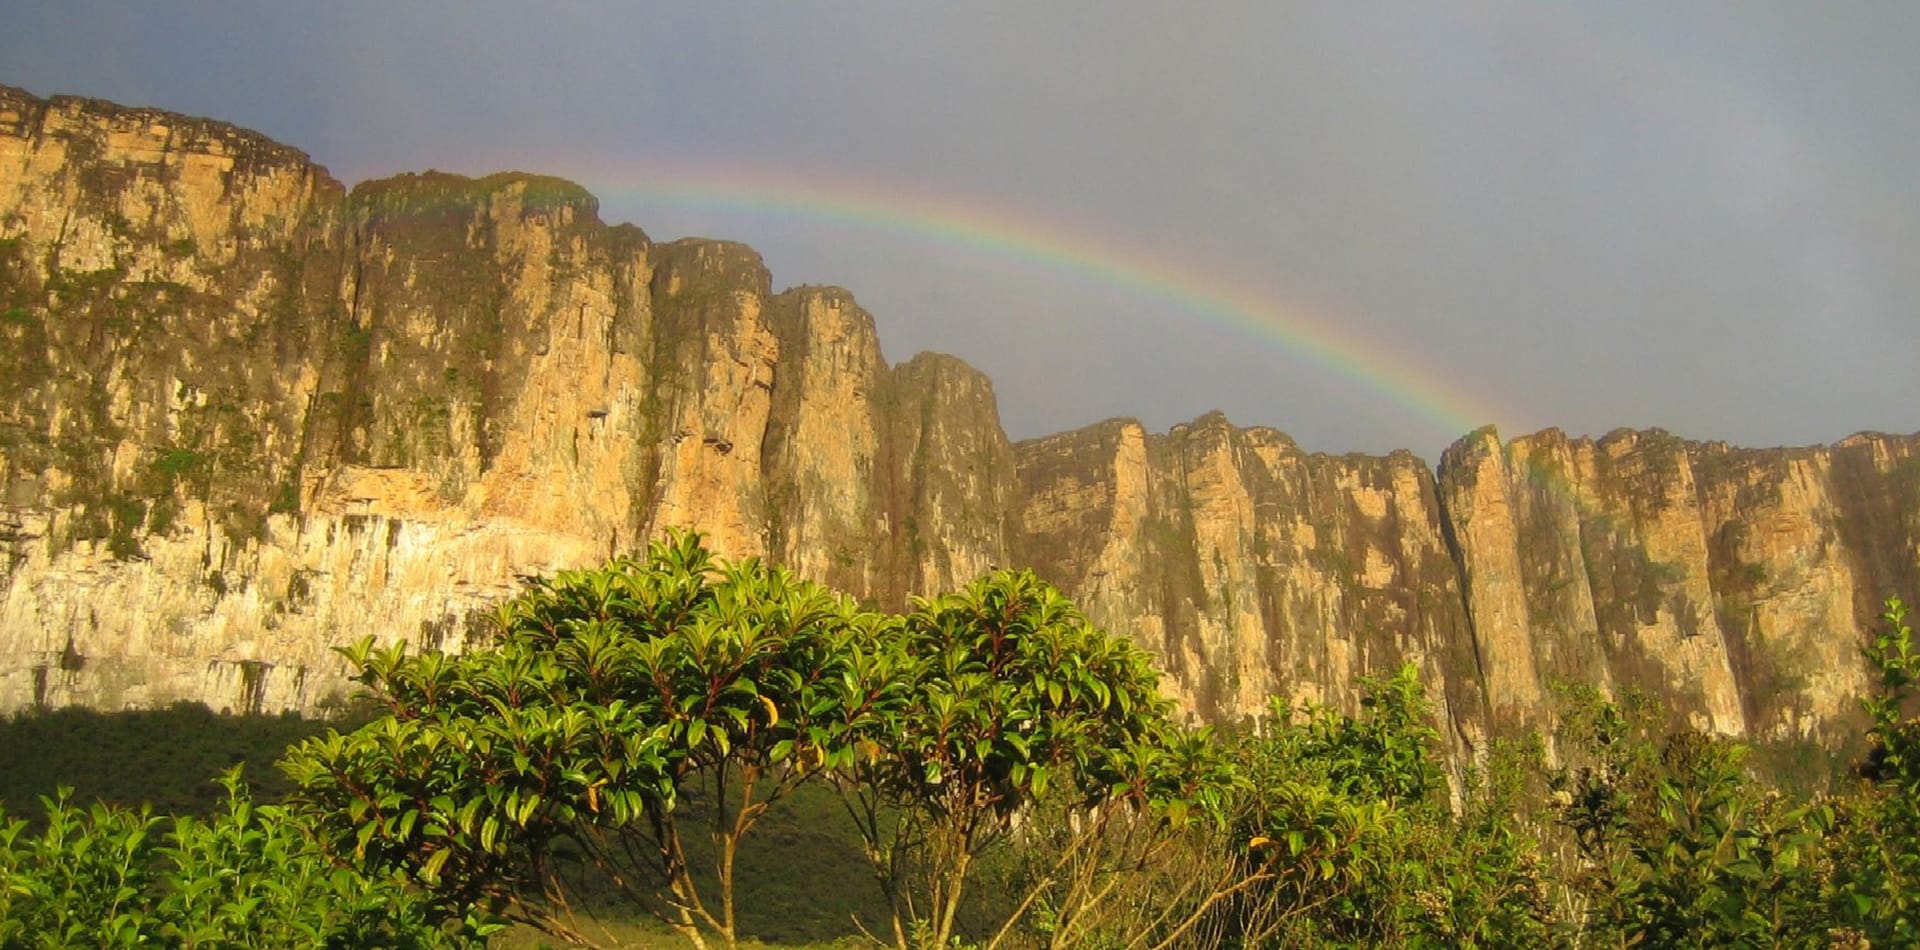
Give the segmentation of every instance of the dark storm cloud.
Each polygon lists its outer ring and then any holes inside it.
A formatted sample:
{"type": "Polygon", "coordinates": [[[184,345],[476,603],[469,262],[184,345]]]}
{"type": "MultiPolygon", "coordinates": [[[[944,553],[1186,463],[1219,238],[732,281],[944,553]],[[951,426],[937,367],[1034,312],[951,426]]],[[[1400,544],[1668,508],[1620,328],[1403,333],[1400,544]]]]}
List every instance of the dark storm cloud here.
{"type": "Polygon", "coordinates": [[[1319,450],[1414,448],[1430,457],[1465,424],[1497,421],[1509,434],[1553,424],[1581,433],[1645,424],[1756,445],[1831,440],[1860,428],[1920,429],[1920,269],[1910,265],[1920,247],[1920,78],[1909,50],[1920,8],[1901,4],[941,4],[104,4],[18,3],[0,12],[0,82],[206,114],[247,125],[308,150],[346,180],[432,166],[475,173],[511,166],[574,176],[603,194],[605,217],[634,220],[659,238],[694,233],[745,240],[765,253],[779,283],[840,282],[876,313],[890,358],[928,347],[957,353],[993,375],[1010,429],[1026,436],[1126,414],[1160,427],[1220,407],[1240,423],[1278,425],[1319,450]],[[647,202],[605,170],[708,164],[973,205],[1140,255],[1201,286],[1242,289],[1420,368],[1439,385],[1354,376],[1133,287],[907,233],[783,213],[647,202]],[[1425,414],[1388,394],[1425,388],[1425,414]]]}

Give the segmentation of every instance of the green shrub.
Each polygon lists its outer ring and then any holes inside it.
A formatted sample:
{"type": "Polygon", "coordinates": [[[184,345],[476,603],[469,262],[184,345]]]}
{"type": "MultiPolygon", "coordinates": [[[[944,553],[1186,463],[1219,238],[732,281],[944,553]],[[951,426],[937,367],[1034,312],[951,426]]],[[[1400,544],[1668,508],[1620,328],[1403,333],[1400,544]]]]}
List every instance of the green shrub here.
{"type": "Polygon", "coordinates": [[[254,806],[235,770],[224,778],[226,808],[210,819],[162,819],[147,809],[131,810],[98,803],[85,810],[72,805],[65,792],[45,801],[44,829],[29,835],[26,822],[0,817],[0,948],[59,947],[387,947],[416,949],[478,947],[499,926],[478,918],[445,919],[419,894],[394,877],[369,877],[326,861],[304,829],[278,806],[254,806]]]}
{"type": "Polygon", "coordinates": [[[1361,714],[1349,717],[1318,706],[1297,712],[1279,701],[1257,735],[1243,741],[1239,753],[1246,780],[1235,813],[1235,841],[1259,884],[1231,904],[1227,917],[1213,927],[1220,941],[1233,945],[1496,947],[1536,945],[1544,937],[1548,920],[1542,859],[1530,839],[1517,833],[1512,811],[1525,758],[1505,752],[1465,790],[1460,811],[1451,810],[1428,705],[1413,668],[1407,665],[1391,677],[1362,679],[1361,714]]]}

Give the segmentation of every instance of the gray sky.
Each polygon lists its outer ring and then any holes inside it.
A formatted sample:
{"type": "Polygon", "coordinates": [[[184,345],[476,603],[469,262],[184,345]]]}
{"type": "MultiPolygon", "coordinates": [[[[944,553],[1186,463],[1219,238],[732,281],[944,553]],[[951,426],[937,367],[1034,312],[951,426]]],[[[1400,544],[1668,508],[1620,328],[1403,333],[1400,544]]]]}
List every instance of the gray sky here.
{"type": "Polygon", "coordinates": [[[1429,459],[1471,425],[1494,422],[1509,436],[1554,424],[1577,434],[1642,425],[1751,445],[1830,441],[1862,429],[1913,432],[1920,413],[1920,3],[1848,3],[1094,3],[113,3],[13,0],[0,9],[0,83],[210,115],[302,147],[346,182],[429,167],[470,173],[516,168],[573,177],[601,197],[604,219],[636,222],[658,239],[697,235],[746,241],[765,255],[777,285],[839,283],[876,315],[890,360],[930,348],[958,354],[993,376],[1010,433],[1024,438],[1129,414],[1158,429],[1218,407],[1238,423],[1272,425],[1323,451],[1413,449],[1429,459]]]}

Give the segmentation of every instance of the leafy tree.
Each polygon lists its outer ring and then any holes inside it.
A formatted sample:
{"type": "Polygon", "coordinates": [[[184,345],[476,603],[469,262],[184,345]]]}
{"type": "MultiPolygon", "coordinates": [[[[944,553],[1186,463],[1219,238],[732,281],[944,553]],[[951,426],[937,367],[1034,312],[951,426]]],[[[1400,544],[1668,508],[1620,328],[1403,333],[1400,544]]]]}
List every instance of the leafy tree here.
{"type": "Polygon", "coordinates": [[[1484,761],[1466,769],[1459,808],[1442,829],[1452,833],[1452,841],[1438,841],[1434,859],[1448,867],[1443,872],[1450,883],[1443,930],[1459,935],[1457,945],[1484,947],[1535,947],[1547,942],[1553,920],[1551,858],[1542,843],[1548,827],[1542,804],[1546,797],[1544,750],[1537,734],[1493,740],[1484,761]]]}
{"type": "Polygon", "coordinates": [[[678,534],[654,545],[646,562],[618,559],[600,570],[561,572],[498,610],[495,645],[458,657],[361,644],[345,652],[391,713],[357,732],[311,741],[286,763],[333,850],[376,868],[405,868],[455,907],[478,903],[576,942],[590,943],[574,909],[582,886],[603,881],[701,947],[709,934],[732,946],[738,940],[734,868],[739,845],[771,803],[855,753],[864,720],[905,702],[877,618],[858,613],[846,599],[756,561],[719,565],[694,534],[678,534]],[[718,899],[704,892],[690,853],[681,803],[693,795],[709,805],[718,899]]]}
{"type": "Polygon", "coordinates": [[[1920,703],[1920,651],[1914,643],[1906,605],[1896,597],[1887,602],[1880,629],[1863,651],[1878,679],[1876,692],[1862,701],[1870,720],[1871,753],[1861,772],[1868,784],[1857,797],[1843,803],[1834,914],[1838,919],[1851,922],[1875,946],[1920,946],[1920,716],[1914,715],[1920,703]]]}
{"type": "Polygon", "coordinates": [[[1544,871],[1536,851],[1515,833],[1509,812],[1521,760],[1503,756],[1469,786],[1461,813],[1450,811],[1429,710],[1414,669],[1407,665],[1388,678],[1363,678],[1360,715],[1351,717],[1319,706],[1297,712],[1279,701],[1258,734],[1243,740],[1239,754],[1246,777],[1234,814],[1237,859],[1248,866],[1258,886],[1237,897],[1213,930],[1252,946],[1274,940],[1285,945],[1515,946],[1536,942],[1545,934],[1544,871]]]}
{"type": "Polygon", "coordinates": [[[1251,885],[1238,862],[1222,861],[1225,806],[1234,784],[1233,764],[1226,748],[1208,730],[1192,730],[1168,724],[1147,740],[1113,752],[1115,779],[1104,797],[1090,798],[1083,792],[1050,791],[1022,812],[1009,849],[1017,869],[1006,892],[1019,899],[985,946],[989,950],[1019,934],[1044,947],[1163,948],[1192,942],[1214,907],[1251,885]]]}
{"type": "Polygon", "coordinates": [[[1821,908],[1827,836],[1833,822],[1833,808],[1821,802],[1796,805],[1757,787],[1744,771],[1745,746],[1683,728],[1657,737],[1658,722],[1643,701],[1630,697],[1624,708],[1587,689],[1569,694],[1576,700],[1564,718],[1565,753],[1573,762],[1555,773],[1561,823],[1573,833],[1578,853],[1569,884],[1585,907],[1573,931],[1576,943],[1606,945],[1827,946],[1829,921],[1821,908]]]}
{"type": "Polygon", "coordinates": [[[1432,713],[1414,667],[1408,663],[1389,677],[1365,677],[1361,679],[1360,717],[1336,715],[1323,708],[1309,710],[1304,727],[1296,740],[1298,758],[1317,766],[1332,789],[1349,798],[1393,804],[1427,803],[1444,788],[1445,776],[1437,761],[1438,736],[1429,723],[1432,713]]]}
{"type": "MultiPolygon", "coordinates": [[[[1192,810],[1191,785],[1176,776],[1185,767],[1202,768],[1204,756],[1191,755],[1177,768],[1165,768],[1184,754],[1160,744],[1170,724],[1149,656],[1136,645],[1093,628],[1067,598],[1029,572],[1002,569],[955,593],[919,602],[898,627],[900,655],[913,658],[906,685],[912,701],[874,722],[868,754],[845,761],[839,779],[892,912],[892,938],[898,947],[946,947],[958,937],[957,921],[965,892],[983,853],[1009,839],[1018,817],[1055,792],[1083,817],[1078,841],[1061,845],[1061,865],[1034,883],[1041,892],[1089,894],[1091,848],[1121,815],[1151,812],[1178,823],[1192,810]]],[[[994,932],[997,941],[1041,898],[1031,890],[994,932]]]]}

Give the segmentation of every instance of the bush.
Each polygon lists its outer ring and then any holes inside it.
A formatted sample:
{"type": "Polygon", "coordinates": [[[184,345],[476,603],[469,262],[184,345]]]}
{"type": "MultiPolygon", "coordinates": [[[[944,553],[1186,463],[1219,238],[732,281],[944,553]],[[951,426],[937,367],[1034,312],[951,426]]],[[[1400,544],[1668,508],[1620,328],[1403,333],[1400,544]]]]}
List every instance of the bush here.
{"type": "Polygon", "coordinates": [[[235,770],[225,777],[226,807],[208,820],[158,818],[150,812],[97,804],[83,810],[71,804],[65,792],[46,801],[44,830],[27,835],[25,822],[0,816],[0,950],[34,947],[386,947],[426,950],[480,946],[496,927],[479,919],[446,920],[398,879],[371,877],[326,861],[304,830],[277,806],[254,806],[235,770]]]}
{"type": "Polygon", "coordinates": [[[1460,812],[1451,811],[1428,704],[1411,665],[1389,677],[1363,679],[1361,712],[1356,718],[1318,707],[1297,712],[1278,702],[1258,734],[1243,741],[1239,755],[1246,778],[1235,814],[1235,840],[1260,885],[1232,904],[1228,918],[1214,925],[1222,940],[1293,946],[1374,946],[1496,947],[1536,945],[1546,932],[1544,865],[1529,839],[1516,834],[1511,808],[1522,758],[1503,752],[1466,790],[1460,812]]]}

